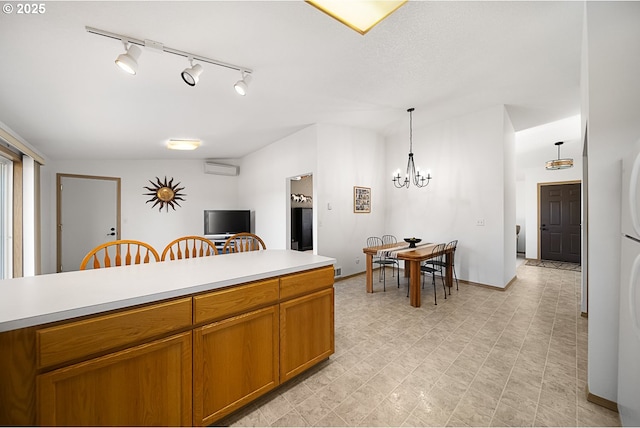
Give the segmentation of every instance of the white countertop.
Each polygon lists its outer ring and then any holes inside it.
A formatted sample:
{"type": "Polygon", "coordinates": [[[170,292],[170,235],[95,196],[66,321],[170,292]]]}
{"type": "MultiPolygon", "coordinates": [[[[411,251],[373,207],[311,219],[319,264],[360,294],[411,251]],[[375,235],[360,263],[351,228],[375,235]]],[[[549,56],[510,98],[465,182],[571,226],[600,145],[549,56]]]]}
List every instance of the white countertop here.
{"type": "Polygon", "coordinates": [[[302,252],[286,250],[265,250],[243,253],[229,254],[193,259],[169,261],[155,263],[44,275],[0,281],[0,332],[13,330],[102,312],[220,288],[334,264],[336,259],[302,252]]]}

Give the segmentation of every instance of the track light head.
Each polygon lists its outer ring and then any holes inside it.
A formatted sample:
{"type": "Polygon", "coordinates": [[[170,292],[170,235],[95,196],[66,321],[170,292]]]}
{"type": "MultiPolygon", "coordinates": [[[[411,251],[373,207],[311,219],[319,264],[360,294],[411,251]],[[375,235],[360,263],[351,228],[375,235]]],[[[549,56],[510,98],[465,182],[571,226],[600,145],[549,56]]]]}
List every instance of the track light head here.
{"type": "Polygon", "coordinates": [[[122,70],[129,74],[136,75],[138,66],[137,61],[141,53],[141,49],[137,46],[133,44],[128,44],[127,48],[127,42],[123,42],[126,49],[126,53],[120,54],[115,61],[116,65],[122,70]]]}
{"type": "Polygon", "coordinates": [[[190,86],[194,86],[198,83],[199,79],[199,75],[203,72],[203,67],[199,64],[193,65],[193,61],[191,58],[189,61],[191,66],[182,71],[181,75],[186,84],[190,86]]]}
{"type": "Polygon", "coordinates": [[[234,87],[236,91],[239,95],[245,96],[247,92],[249,83],[250,83],[252,78],[251,74],[247,74],[244,72],[242,72],[242,77],[239,81],[235,83],[234,87]]]}

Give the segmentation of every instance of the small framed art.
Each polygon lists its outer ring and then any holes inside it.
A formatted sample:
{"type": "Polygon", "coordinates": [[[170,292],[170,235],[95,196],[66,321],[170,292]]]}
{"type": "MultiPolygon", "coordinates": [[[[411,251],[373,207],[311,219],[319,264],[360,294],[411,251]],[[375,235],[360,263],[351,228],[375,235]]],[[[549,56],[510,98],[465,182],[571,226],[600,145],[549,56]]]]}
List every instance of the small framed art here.
{"type": "Polygon", "coordinates": [[[371,213],[371,189],[366,187],[362,187],[354,186],[354,213],[371,213]]]}

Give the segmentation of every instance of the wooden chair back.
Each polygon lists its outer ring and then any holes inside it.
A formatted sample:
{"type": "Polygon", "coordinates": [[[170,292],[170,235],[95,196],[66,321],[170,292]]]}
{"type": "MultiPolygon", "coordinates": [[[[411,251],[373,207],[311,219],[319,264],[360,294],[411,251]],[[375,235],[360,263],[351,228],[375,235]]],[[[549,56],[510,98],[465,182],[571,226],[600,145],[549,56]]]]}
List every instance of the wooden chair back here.
{"type": "Polygon", "coordinates": [[[169,260],[194,258],[218,255],[218,251],[213,242],[203,237],[197,236],[184,236],[174,240],[165,247],[161,256],[161,261],[169,260]]]}
{"type": "Polygon", "coordinates": [[[254,251],[262,250],[266,249],[266,245],[260,237],[251,233],[238,233],[228,238],[225,242],[222,253],[230,253],[254,251]]]}
{"type": "Polygon", "coordinates": [[[156,262],[161,260],[156,250],[150,245],[144,242],[135,240],[115,240],[100,245],[91,250],[83,259],[80,266],[80,270],[85,270],[91,259],[93,269],[103,268],[126,265],[148,263],[152,260],[156,262]]]}

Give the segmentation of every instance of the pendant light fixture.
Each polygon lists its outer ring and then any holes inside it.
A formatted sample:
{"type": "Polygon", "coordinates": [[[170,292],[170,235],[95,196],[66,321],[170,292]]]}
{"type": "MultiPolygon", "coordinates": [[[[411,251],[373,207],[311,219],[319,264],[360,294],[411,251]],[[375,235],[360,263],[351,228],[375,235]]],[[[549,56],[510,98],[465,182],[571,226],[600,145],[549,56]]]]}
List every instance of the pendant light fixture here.
{"type": "Polygon", "coordinates": [[[573,159],[569,158],[560,158],[560,147],[564,142],[556,142],[558,156],[557,159],[547,161],[545,164],[545,170],[552,170],[565,169],[573,167],[573,159]]]}
{"type": "Polygon", "coordinates": [[[426,187],[429,183],[432,177],[430,173],[427,172],[426,176],[417,168],[415,166],[412,147],[412,114],[415,109],[411,108],[406,111],[410,113],[410,148],[408,156],[408,161],[406,169],[406,174],[403,181],[401,178],[400,169],[395,172],[393,176],[393,183],[396,188],[401,188],[405,187],[408,188],[412,182],[418,188],[426,187]]]}

